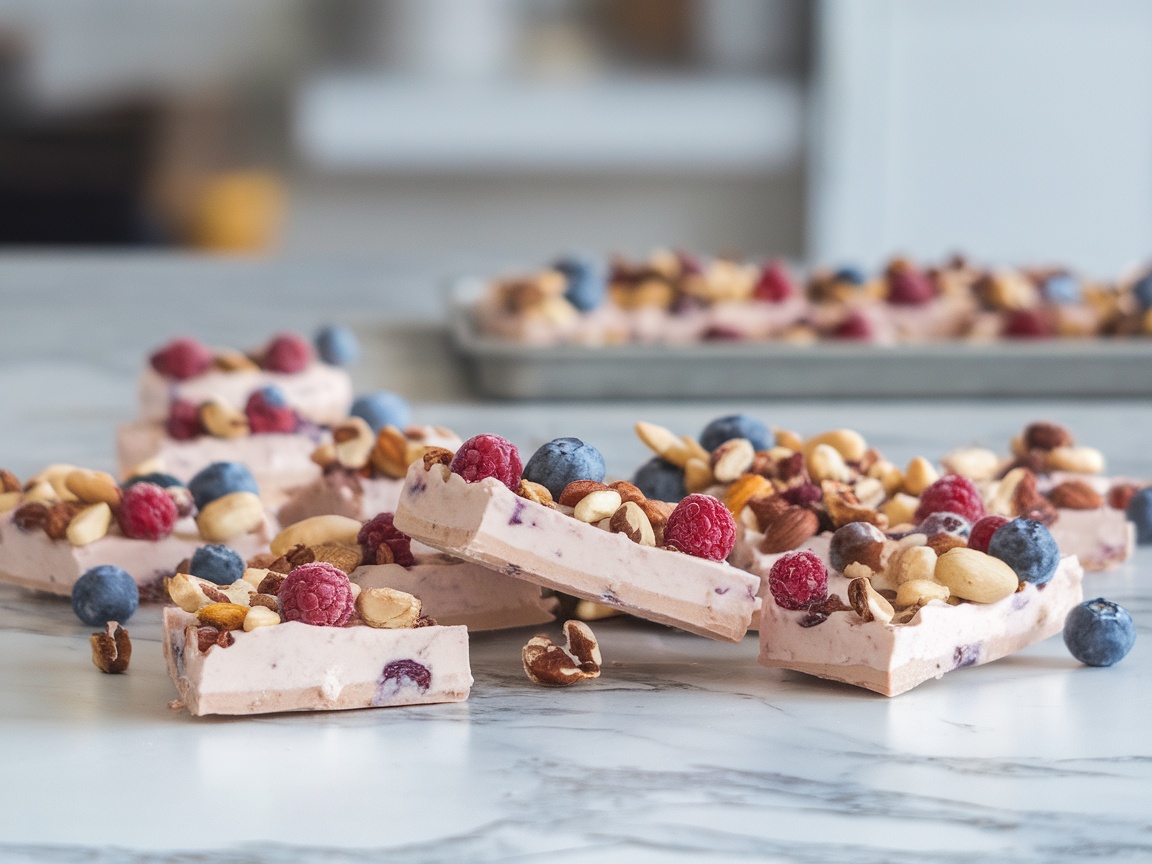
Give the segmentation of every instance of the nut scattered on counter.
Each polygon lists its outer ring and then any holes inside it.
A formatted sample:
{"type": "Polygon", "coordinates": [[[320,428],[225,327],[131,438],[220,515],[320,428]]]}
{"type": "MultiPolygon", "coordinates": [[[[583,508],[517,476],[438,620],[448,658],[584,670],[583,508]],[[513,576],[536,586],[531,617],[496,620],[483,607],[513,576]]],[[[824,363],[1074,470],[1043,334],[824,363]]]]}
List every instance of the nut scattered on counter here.
{"type": "Polygon", "coordinates": [[[129,632],[117,622],[109,621],[106,632],[93,633],[90,638],[93,663],[102,672],[110,674],[118,674],[128,670],[132,649],[129,632]]]}
{"type": "Polygon", "coordinates": [[[556,645],[546,635],[538,635],[529,640],[522,650],[522,662],[528,678],[534,683],[547,686],[568,686],[585,679],[599,677],[602,661],[597,641],[590,627],[581,621],[569,620],[563,625],[567,645],[563,647],[556,645]]]}

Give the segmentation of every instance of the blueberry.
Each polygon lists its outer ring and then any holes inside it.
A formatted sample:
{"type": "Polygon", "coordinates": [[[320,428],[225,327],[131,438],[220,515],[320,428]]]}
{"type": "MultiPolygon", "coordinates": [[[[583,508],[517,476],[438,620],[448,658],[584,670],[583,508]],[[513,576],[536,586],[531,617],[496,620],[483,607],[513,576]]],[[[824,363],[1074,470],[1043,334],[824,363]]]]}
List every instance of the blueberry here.
{"type": "Polygon", "coordinates": [[[587,259],[567,258],[556,263],[555,268],[567,278],[567,286],[564,296],[573,306],[582,311],[591,311],[602,304],[606,296],[607,282],[604,269],[595,262],[587,259]]]}
{"type": "Polygon", "coordinates": [[[684,479],[684,473],[682,469],[658,457],[654,457],[637,470],[632,481],[644,494],[647,498],[668,502],[678,502],[687,495],[684,479]]]}
{"type": "Polygon", "coordinates": [[[956,513],[941,511],[929,515],[918,527],[918,532],[931,537],[943,534],[948,534],[963,538],[967,538],[971,534],[972,524],[964,517],[956,513]]]}
{"type": "Polygon", "coordinates": [[[375,432],[388,425],[403,429],[409,425],[411,418],[411,409],[407,401],[396,393],[385,391],[379,391],[359,396],[352,405],[351,414],[365,420],[375,432]]]}
{"type": "Polygon", "coordinates": [[[154,484],[163,488],[180,487],[185,485],[182,481],[171,475],[159,472],[152,472],[147,474],[137,475],[132,477],[122,483],[122,489],[126,489],[133,485],[142,482],[146,482],[154,484]]]}
{"type": "Polygon", "coordinates": [[[1068,274],[1059,274],[1048,277],[1043,283],[1042,289],[1045,296],[1050,302],[1060,305],[1072,305],[1081,302],[1081,290],[1079,282],[1072,276],[1068,274]]]}
{"type": "Polygon", "coordinates": [[[233,462],[217,462],[211,464],[196,474],[187,485],[197,509],[203,510],[206,505],[219,498],[231,493],[243,491],[259,494],[258,486],[250,470],[243,463],[233,462]]]}
{"type": "Polygon", "coordinates": [[[1146,545],[1152,544],[1152,487],[1147,487],[1136,492],[1132,497],[1127,505],[1126,514],[1127,519],[1134,523],[1136,534],[1137,544],[1146,545]]]}
{"type": "Polygon", "coordinates": [[[834,274],[833,278],[837,281],[850,283],[854,285],[863,285],[866,281],[866,277],[862,270],[854,266],[845,266],[838,269],[834,274]]]}
{"type": "Polygon", "coordinates": [[[747,415],[729,415],[712,420],[700,434],[699,440],[701,445],[710,452],[714,450],[726,441],[736,438],[744,438],[749,440],[757,451],[770,449],[774,444],[774,436],[763,422],[747,415]]]}
{"type": "Polygon", "coordinates": [[[189,572],[193,575],[220,585],[229,585],[240,579],[245,571],[245,563],[238,553],[225,545],[217,544],[209,544],[198,548],[192,555],[189,566],[189,572]]]}
{"type": "Polygon", "coordinates": [[[122,568],[111,565],[100,565],[87,570],[74,584],[71,596],[73,610],[79,619],[90,626],[102,626],[109,621],[125,622],[136,612],[139,602],[139,589],[134,579],[122,568]]]}
{"type": "Polygon", "coordinates": [[[597,448],[576,438],[567,437],[554,440],[541,446],[528,461],[523,470],[522,478],[546,486],[554,498],[558,498],[568,483],[577,480],[593,480],[599,482],[604,480],[606,469],[603,456],[597,448]]]}
{"type": "Polygon", "coordinates": [[[1136,636],[1135,626],[1130,615],[1123,607],[1101,598],[1079,604],[1070,611],[1064,624],[1063,637],[1069,652],[1079,661],[1089,666],[1110,666],[1124,658],[1133,646],[1136,636]]]}
{"type": "Polygon", "coordinates": [[[347,366],[356,360],[360,352],[360,347],[357,338],[349,328],[338,325],[328,325],[319,330],[315,337],[315,347],[321,359],[328,364],[336,366],[347,366]]]}
{"type": "Polygon", "coordinates": [[[288,403],[286,395],[280,387],[274,385],[270,385],[259,389],[258,392],[264,404],[269,407],[276,408],[283,408],[288,407],[288,403]]]}
{"type": "Polygon", "coordinates": [[[1133,291],[1142,309],[1147,309],[1152,308],[1152,269],[1138,279],[1133,286],[1133,291]]]}
{"type": "Polygon", "coordinates": [[[1039,522],[1023,518],[1017,518],[1005,524],[994,532],[988,546],[988,554],[1005,562],[1011,567],[1021,581],[1042,585],[1050,581],[1056,571],[1060,558],[1060,552],[1054,539],[1046,527],[1039,522]]]}

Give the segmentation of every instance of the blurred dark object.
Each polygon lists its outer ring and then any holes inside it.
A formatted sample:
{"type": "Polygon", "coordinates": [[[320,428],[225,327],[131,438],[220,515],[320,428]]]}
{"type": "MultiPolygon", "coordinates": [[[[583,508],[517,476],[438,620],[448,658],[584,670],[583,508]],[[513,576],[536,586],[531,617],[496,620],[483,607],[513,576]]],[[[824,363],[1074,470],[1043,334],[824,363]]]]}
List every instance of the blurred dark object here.
{"type": "Polygon", "coordinates": [[[164,242],[165,236],[148,204],[146,192],[159,113],[154,107],[141,105],[79,116],[37,118],[10,111],[0,115],[0,244],[65,245],[154,244],[164,242]]]}
{"type": "Polygon", "coordinates": [[[592,5],[593,20],[599,25],[618,60],[626,58],[631,64],[665,66],[675,66],[684,64],[691,54],[692,40],[693,5],[690,0],[597,0],[592,5]]]}

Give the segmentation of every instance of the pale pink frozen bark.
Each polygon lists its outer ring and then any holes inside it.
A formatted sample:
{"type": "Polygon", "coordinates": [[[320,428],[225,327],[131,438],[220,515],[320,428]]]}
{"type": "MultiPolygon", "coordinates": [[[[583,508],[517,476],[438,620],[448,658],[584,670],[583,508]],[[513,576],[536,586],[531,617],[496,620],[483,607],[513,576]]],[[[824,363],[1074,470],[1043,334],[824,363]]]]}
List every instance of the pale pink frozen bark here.
{"type": "Polygon", "coordinates": [[[472,632],[544,624],[554,620],[557,600],[543,597],[538,585],[508,576],[485,567],[440,553],[414,542],[411,547],[417,564],[408,568],[395,564],[359,566],[349,578],[363,588],[386,587],[412,594],[420,598],[423,612],[442,625],[465,625],[472,632]]]}
{"type": "Polygon", "coordinates": [[[354,709],[465,701],[471,688],[467,628],[438,626],[401,629],[378,629],[366,626],[324,627],[290,622],[233,633],[234,643],[225,648],[215,644],[202,654],[196,642],[196,616],[173,606],[164,609],[164,652],[170,674],[185,706],[192,715],[243,715],[276,712],[354,709]]]}
{"type": "MultiPolygon", "coordinates": [[[[1082,601],[1082,568],[1073,556],[1063,558],[1052,581],[1042,587],[1027,584],[1014,595],[992,604],[961,603],[953,606],[937,600],[926,604],[907,624],[886,624],[876,620],[865,622],[853,611],[835,611],[820,623],[811,624],[807,610],[784,610],[768,595],[761,610],[760,663],[859,686],[887,696],[897,695],[956,669],[991,662],[1061,632],[1067,612],[1082,601]]],[[[836,574],[829,574],[829,593],[846,600],[849,580],[836,574]]]]}
{"type": "Polygon", "coordinates": [[[150,367],[144,370],[139,385],[140,419],[162,422],[168,418],[171,402],[178,400],[199,404],[212,398],[217,398],[242,411],[251,393],[263,387],[274,384],[283,391],[289,405],[304,418],[321,425],[333,425],[347,418],[353,401],[352,382],[344,369],[313,361],[303,372],[290,374],[264,371],[248,371],[226,372],[213,370],[193,378],[181,381],[164,377],[150,367]]]}
{"type": "Polygon", "coordinates": [[[617,608],[639,617],[718,639],[738,642],[745,634],[755,608],[759,578],[721,562],[714,562],[667,550],[642,546],[624,537],[581,522],[564,513],[521,498],[492,477],[470,484],[441,464],[426,470],[421,462],[411,465],[395,516],[395,527],[425,544],[538,585],[617,608]]]}
{"type": "Polygon", "coordinates": [[[329,433],[316,427],[310,432],[252,434],[234,438],[218,438],[208,435],[186,440],[177,440],[170,437],[161,423],[143,421],[120,426],[117,435],[118,464],[122,475],[126,475],[136,466],[148,459],[160,458],[165,472],[186,483],[198,472],[213,462],[242,462],[252,471],[264,502],[274,508],[296,490],[314,482],[321,477],[321,468],[310,457],[319,443],[330,439],[329,433]]]}
{"type": "MultiPolygon", "coordinates": [[[[91,567],[108,564],[120,567],[129,573],[139,585],[146,586],[172,574],[179,563],[208,542],[201,538],[192,519],[181,520],[169,536],[157,541],[133,539],[124,536],[114,527],[108,535],[85,546],[73,546],[67,539],[53,540],[42,530],[23,531],[14,524],[11,514],[0,517],[0,581],[68,597],[77,578],[91,567]]],[[[227,543],[246,559],[268,550],[270,540],[277,532],[267,519],[263,528],[227,543]]]]}

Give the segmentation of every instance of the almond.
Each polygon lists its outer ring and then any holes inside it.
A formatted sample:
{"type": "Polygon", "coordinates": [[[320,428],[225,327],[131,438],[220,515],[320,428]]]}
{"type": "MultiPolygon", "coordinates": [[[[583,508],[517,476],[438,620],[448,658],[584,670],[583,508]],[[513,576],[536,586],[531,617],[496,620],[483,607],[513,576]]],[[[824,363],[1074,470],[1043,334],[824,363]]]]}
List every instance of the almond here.
{"type": "Polygon", "coordinates": [[[1034,449],[1049,451],[1059,447],[1071,447],[1074,443],[1073,437],[1067,429],[1057,424],[1048,422],[1038,422],[1028,425],[1025,429],[1022,436],[1024,448],[1029,450],[1034,449]]]}
{"type": "Polygon", "coordinates": [[[312,547],[314,561],[329,563],[348,575],[361,564],[362,552],[360,547],[339,543],[322,543],[312,547]]]}
{"type": "Polygon", "coordinates": [[[404,476],[410,463],[408,459],[408,442],[406,436],[396,426],[386,425],[377,434],[375,444],[370,453],[369,460],[373,468],[383,475],[398,479],[404,476]]]}
{"type": "Polygon", "coordinates": [[[587,496],[593,492],[606,490],[610,488],[606,484],[591,480],[576,480],[568,484],[561,493],[558,502],[561,506],[574,507],[587,496]]]}
{"type": "Polygon", "coordinates": [[[1114,509],[1121,510],[1126,510],[1133,496],[1139,491],[1140,487],[1135,484],[1120,483],[1111,487],[1108,492],[1108,505],[1114,509]]]}
{"type": "Polygon", "coordinates": [[[701,492],[714,484],[715,480],[709,461],[692,457],[685,462],[684,469],[684,480],[686,490],[691,493],[701,492]]]}
{"type": "Polygon", "coordinates": [[[639,504],[633,501],[623,503],[612,516],[609,525],[609,530],[614,533],[622,533],[635,543],[646,546],[655,546],[655,534],[650,521],[639,504]]]}
{"type": "Polygon", "coordinates": [[[766,526],[759,550],[769,555],[793,550],[818,533],[819,527],[819,518],[811,511],[800,507],[790,506],[766,526]]]}
{"type": "Polygon", "coordinates": [[[615,481],[608,486],[619,493],[624,503],[642,501],[646,497],[638,487],[627,481],[615,481]]]}
{"type": "Polygon", "coordinates": [[[105,472],[82,469],[78,469],[67,474],[64,482],[67,488],[82,502],[86,504],[106,503],[111,506],[117,506],[121,498],[121,490],[119,485],[111,475],[105,472]]]}
{"type": "Polygon", "coordinates": [[[774,493],[769,495],[756,495],[749,499],[747,506],[752,512],[756,520],[757,527],[762,532],[781,515],[791,509],[792,505],[784,498],[774,493]]]}
{"type": "Polygon", "coordinates": [[[860,504],[850,499],[846,493],[825,489],[824,501],[828,514],[832,521],[834,527],[838,528],[853,522],[865,522],[883,528],[887,528],[887,518],[873,509],[860,504]]]}
{"type": "Polygon", "coordinates": [[[1002,561],[979,551],[967,548],[955,548],[938,557],[934,573],[934,580],[948,587],[952,596],[978,603],[990,603],[1010,597],[1019,587],[1019,579],[1009,565],[1002,561]]]}
{"type": "Polygon", "coordinates": [[[966,540],[953,534],[942,533],[930,537],[927,542],[926,547],[931,549],[939,556],[954,548],[959,548],[968,546],[966,540]]]}
{"type": "Polygon", "coordinates": [[[662,546],[664,527],[675,507],[672,503],[645,499],[636,503],[648,518],[653,529],[656,546],[662,546]]]}
{"type": "Polygon", "coordinates": [[[36,530],[42,530],[48,522],[49,507],[40,501],[25,502],[14,511],[12,519],[14,523],[20,531],[29,532],[36,530]]]}
{"type": "Polygon", "coordinates": [[[0,493],[9,493],[22,491],[22,486],[16,476],[9,471],[0,468],[0,493]]]}
{"type": "Polygon", "coordinates": [[[107,534],[111,523],[112,511],[108,503],[100,502],[88,506],[78,512],[69,523],[66,530],[67,539],[74,546],[83,546],[102,538],[107,534]]]}
{"type": "Polygon", "coordinates": [[[60,501],[51,505],[48,509],[48,517],[44,526],[45,533],[53,540],[60,540],[66,537],[68,527],[74,517],[83,509],[84,505],[76,501],[60,501]]]}
{"type": "Polygon", "coordinates": [[[1104,498],[1087,483],[1079,480],[1068,480],[1051,489],[1048,495],[1049,500],[1055,507],[1076,510],[1087,510],[1098,509],[1104,505],[1104,498]]]}

